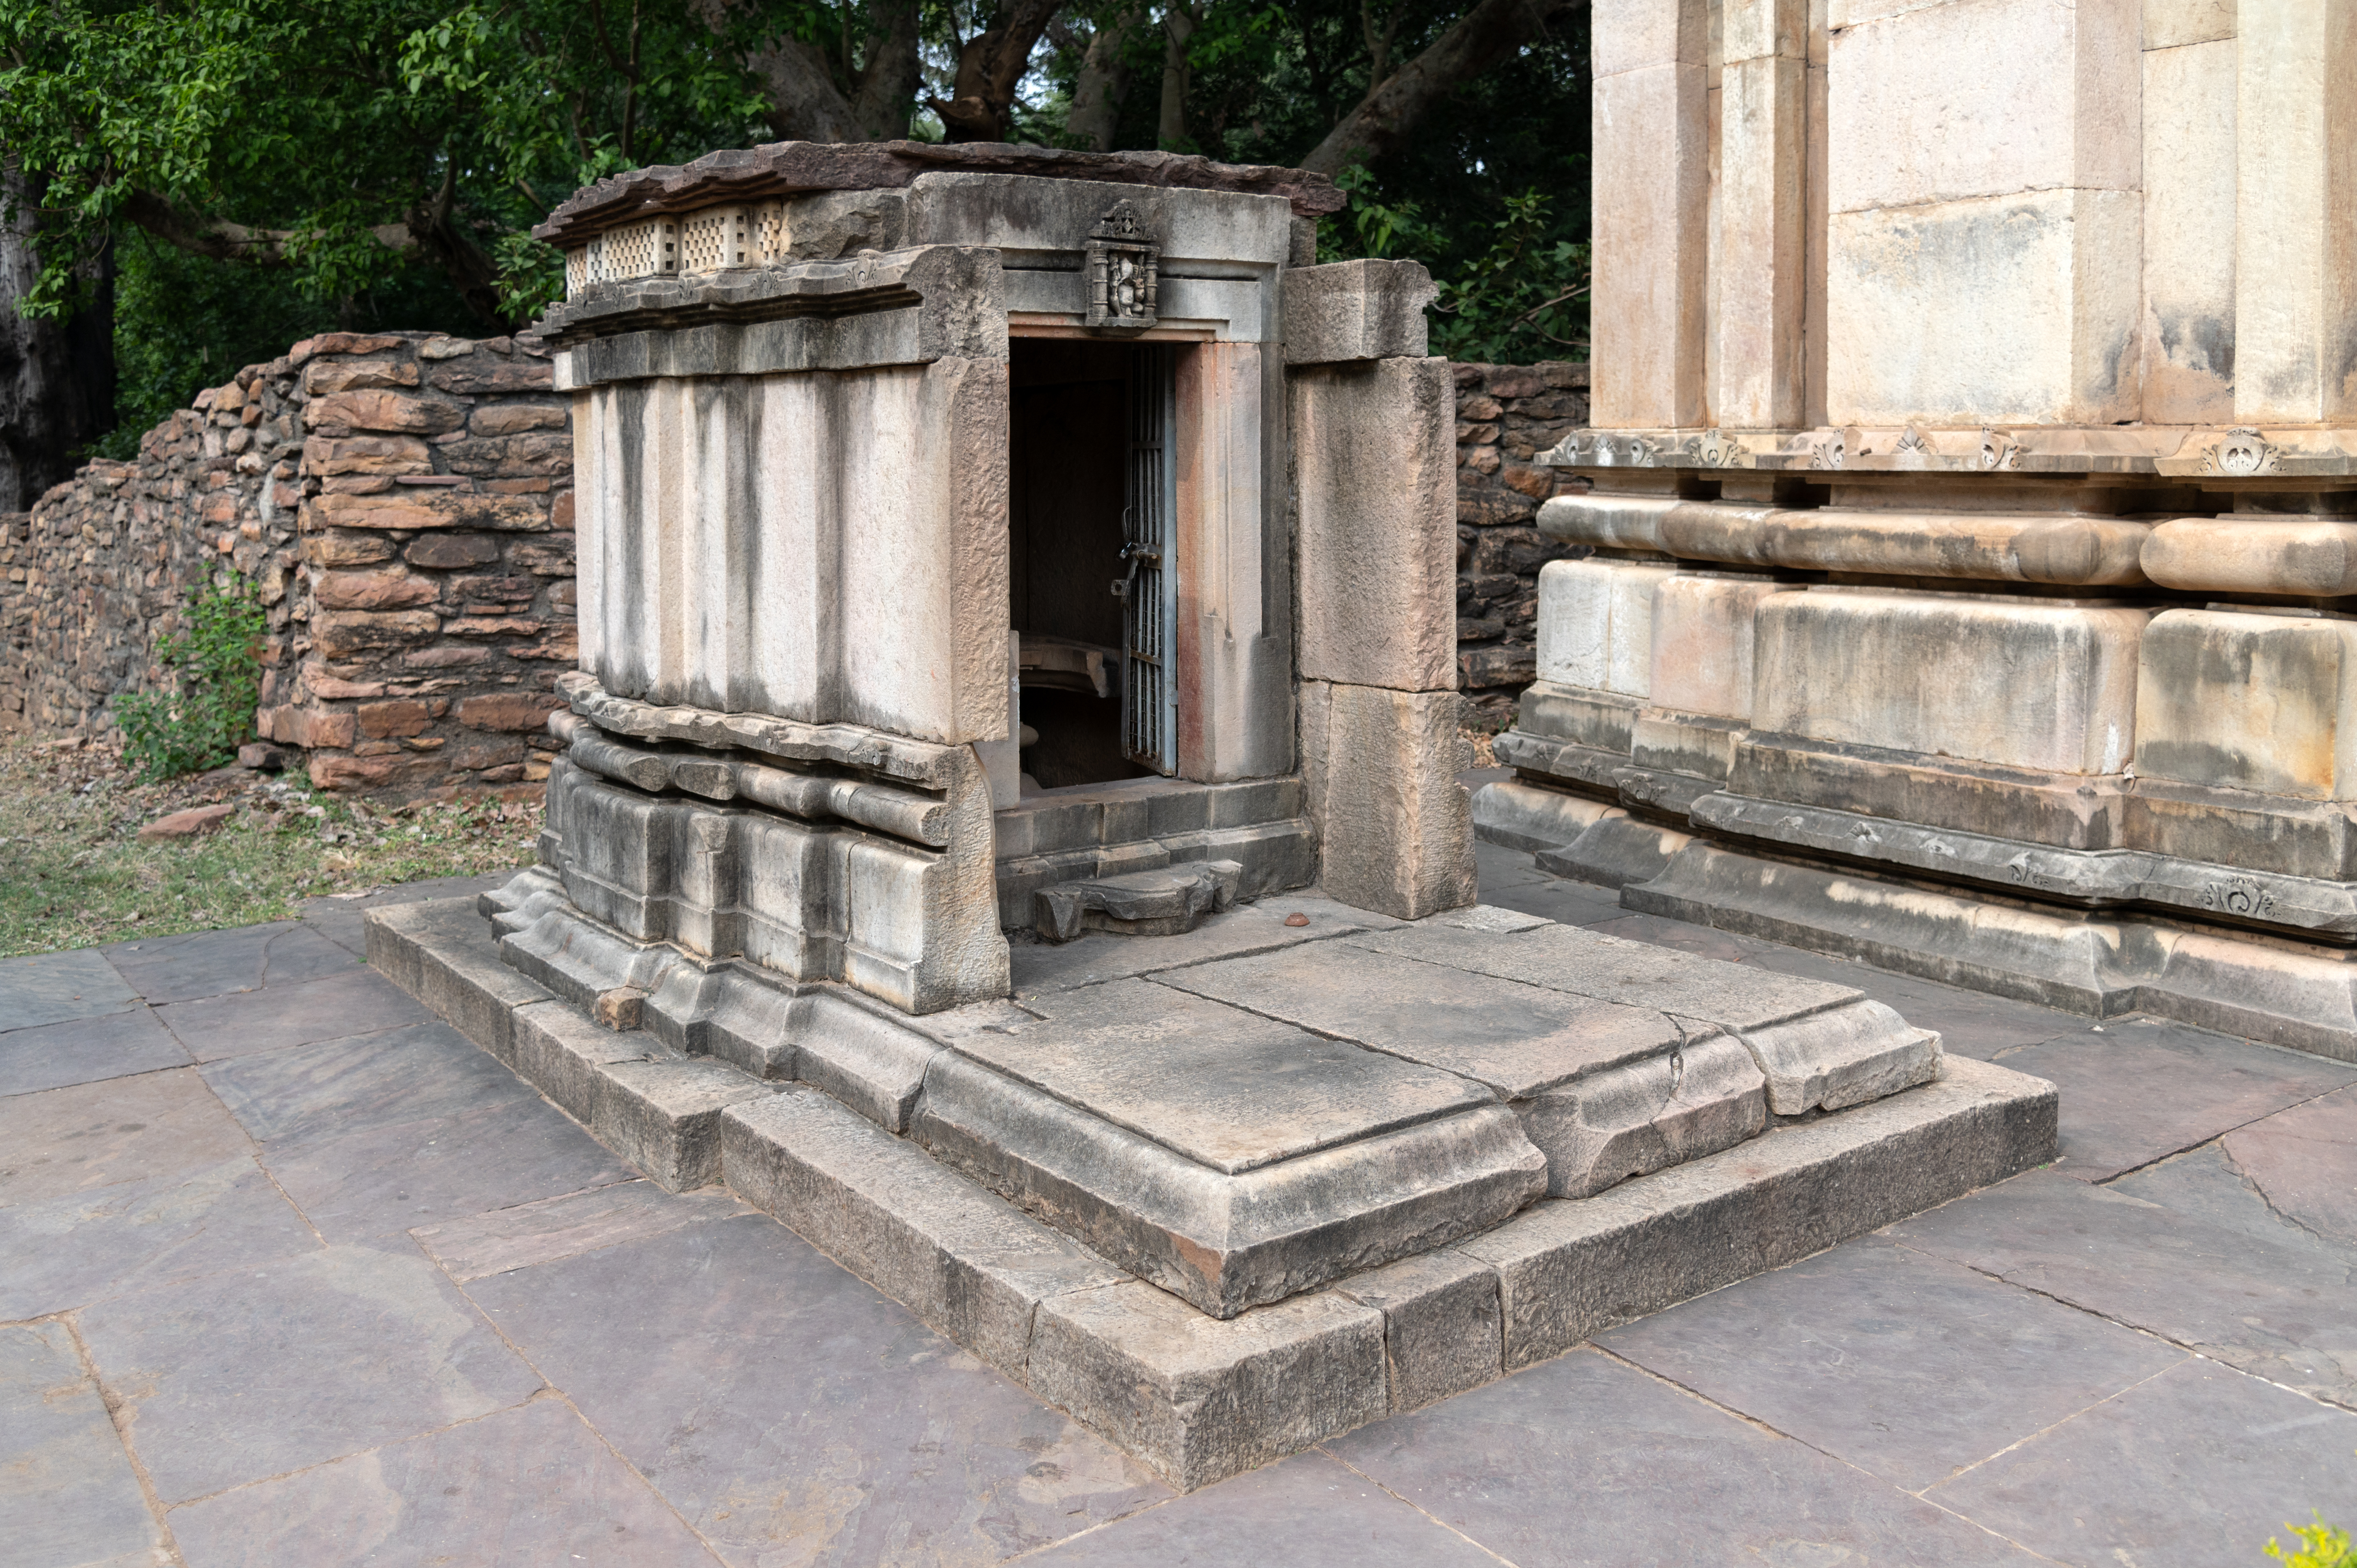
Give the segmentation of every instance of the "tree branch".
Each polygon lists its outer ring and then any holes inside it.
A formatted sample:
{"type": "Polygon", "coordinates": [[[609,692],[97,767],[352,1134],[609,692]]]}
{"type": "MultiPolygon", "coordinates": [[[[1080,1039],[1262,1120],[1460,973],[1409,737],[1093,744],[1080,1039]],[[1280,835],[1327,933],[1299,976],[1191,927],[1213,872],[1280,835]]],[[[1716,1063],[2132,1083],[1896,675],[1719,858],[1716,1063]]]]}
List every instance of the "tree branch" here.
{"type": "MultiPolygon", "coordinates": [[[[291,250],[300,237],[298,231],[264,229],[188,214],[161,196],[146,191],[135,191],[116,209],[117,214],[156,238],[190,253],[265,266],[292,265],[291,250]]],[[[381,244],[403,256],[414,256],[421,249],[409,223],[376,225],[370,231],[381,244]]]]}
{"type": "Polygon", "coordinates": [[[1501,63],[1542,35],[1549,19],[1586,0],[1483,0],[1389,79],[1374,82],[1361,102],[1302,160],[1302,167],[1330,175],[1353,163],[1377,158],[1396,150],[1428,111],[1462,83],[1501,63]]]}

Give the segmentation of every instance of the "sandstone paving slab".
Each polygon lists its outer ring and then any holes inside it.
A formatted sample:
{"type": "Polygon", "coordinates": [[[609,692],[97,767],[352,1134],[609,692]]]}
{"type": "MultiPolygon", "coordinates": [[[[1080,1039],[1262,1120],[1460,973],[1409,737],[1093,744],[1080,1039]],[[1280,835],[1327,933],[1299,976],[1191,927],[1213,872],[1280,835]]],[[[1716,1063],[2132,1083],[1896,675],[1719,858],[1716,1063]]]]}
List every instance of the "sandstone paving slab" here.
{"type": "MultiPolygon", "coordinates": [[[[1497,903],[1495,895],[1512,887],[1547,886],[1564,881],[1537,867],[1531,853],[1477,839],[1475,845],[1475,856],[1481,898],[1486,902],[1497,903]]],[[[1610,897],[1610,890],[1598,888],[1594,891],[1610,897]]]]}
{"type": "Polygon", "coordinates": [[[322,1243],[252,1156],[242,1154],[196,1170],[87,1189],[0,1208],[0,1321],[23,1320],[79,1307],[107,1297],[227,1270],[247,1269],[317,1249],[322,1243]]]}
{"type": "Polygon", "coordinates": [[[1940,1058],[1937,1038],[1851,987],[1736,965],[1550,923],[1517,929],[1495,918],[1507,913],[1484,907],[1426,921],[1415,929],[1350,939],[1346,946],[1458,968],[1478,975],[1620,1004],[1654,1009],[1712,1028],[1739,1036],[1765,1076],[1768,1108],[1783,1116],[1869,1101],[1935,1078],[1940,1058]]]}
{"type": "Polygon", "coordinates": [[[1432,921],[1408,930],[1353,939],[1351,944],[1381,953],[1458,967],[1471,973],[1675,1015],[1740,1032],[1828,1010],[1860,998],[1856,988],[1748,967],[1594,930],[1543,925],[1512,934],[1492,933],[1432,921]]]}
{"type": "Polygon", "coordinates": [[[101,1302],[80,1314],[79,1324],[98,1376],[122,1405],[130,1440],[159,1495],[168,1505],[287,1473],[522,1403],[542,1384],[432,1262],[404,1240],[394,1247],[348,1245],[101,1302]]]}
{"type": "Polygon", "coordinates": [[[752,1211],[736,1195],[719,1187],[674,1195],[644,1179],[625,1181],[417,1228],[412,1235],[453,1279],[465,1283],[752,1211]]]}
{"type": "Polygon", "coordinates": [[[716,1221],[477,1281],[468,1292],[597,1429],[730,1563],[764,1565],[996,1563],[1127,1514],[1171,1495],[1144,1466],[938,1336],[766,1216],[716,1221]],[[630,1331],[619,1334],[616,1304],[628,1302],[630,1331]]]}
{"type": "Polygon", "coordinates": [[[1145,981],[1131,980],[1035,998],[1027,1010],[1039,1015],[1038,1024],[997,1024],[942,1036],[960,1052],[1004,1074],[1220,1172],[1233,1175],[1488,1103],[1495,1098],[1460,1077],[1408,1063],[1145,981]]]}
{"type": "Polygon", "coordinates": [[[358,955],[297,922],[287,922],[133,940],[99,949],[134,991],[153,1005],[317,979],[360,966],[358,955]]]}
{"type": "Polygon", "coordinates": [[[470,1563],[568,1568],[576,1562],[630,1568],[715,1568],[719,1562],[651,1488],[610,1452],[562,1400],[545,1399],[176,1509],[170,1516],[177,1543],[188,1568],[315,1568],[332,1563],[470,1563]]]}
{"type": "Polygon", "coordinates": [[[1072,1240],[940,1165],[912,1143],[893,1135],[821,1092],[790,1091],[732,1108],[723,1118],[724,1165],[729,1187],[962,1346],[1019,1379],[1026,1369],[1039,1303],[1046,1296],[1121,1282],[1130,1277],[1072,1240]]]}
{"type": "Polygon", "coordinates": [[[0,1098],[190,1065],[190,1056],[144,1004],[99,1017],[70,1021],[0,1033],[0,1098]]]}
{"type": "Polygon", "coordinates": [[[1899,1011],[1911,1024],[1941,1033],[1943,1051],[1986,1060],[2011,1049],[2086,1031],[2090,1021],[2083,1015],[1876,968],[1857,961],[1781,946],[1770,946],[1744,960],[1747,966],[1821,980],[1858,989],[1899,1011]]]}
{"type": "Polygon", "coordinates": [[[1482,869],[1481,903],[1492,903],[1502,910],[1516,910],[1572,927],[1598,927],[1610,919],[1627,919],[1630,912],[1620,906],[1620,894],[1608,888],[1539,873],[1539,882],[1505,882],[1498,886],[1490,886],[1490,873],[1482,869]]]}
{"type": "Polygon", "coordinates": [[[195,1069],[182,1068],[0,1099],[0,1208],[99,1187],[194,1171],[252,1154],[252,1142],[195,1069]]]}
{"type": "Polygon", "coordinates": [[[1390,918],[1320,898],[1293,896],[1269,898],[1210,917],[1192,932],[1147,940],[1092,930],[1070,942],[1017,941],[1010,949],[1013,996],[1023,998],[1241,955],[1294,947],[1351,932],[1395,925],[1390,918]],[[1286,918],[1298,911],[1308,919],[1303,927],[1287,927],[1286,918]]]}
{"type": "Polygon", "coordinates": [[[156,1015],[198,1061],[210,1061],[304,1044],[382,1032],[426,1021],[431,1016],[420,1004],[377,972],[364,968],[345,971],[321,979],[169,1004],[157,1008],[156,1015]]]}
{"type": "Polygon", "coordinates": [[[2332,1244],[2282,1220],[2215,1149],[2203,1149],[2108,1186],[2093,1187],[2050,1170],[2032,1173],[1890,1228],[1904,1243],[2161,1337],[2286,1386],[2357,1405],[2356,1250],[2332,1244]]]}
{"type": "Polygon", "coordinates": [[[2129,1329],[1879,1239],[1863,1240],[1792,1267],[1760,1276],[1600,1336],[1601,1346],[1671,1380],[1908,1490],[1918,1491],[2186,1359],[2184,1352],[2129,1329]]]}
{"type": "Polygon", "coordinates": [[[1313,1452],[1249,1473],[1082,1534],[1024,1561],[1060,1568],[1222,1568],[1258,1563],[1294,1568],[1496,1568],[1496,1556],[1396,1498],[1329,1456],[1313,1452]]]}
{"type": "Polygon", "coordinates": [[[1775,946],[1762,940],[1676,919],[1624,911],[1618,918],[1591,924],[1584,928],[1619,938],[1727,962],[1738,962],[1761,956],[1775,946]]]}
{"type": "Polygon", "coordinates": [[[140,995],[98,950],[85,950],[39,954],[0,960],[0,1027],[9,1032],[111,1014],[135,1005],[140,995]]]}
{"type": "Polygon", "coordinates": [[[2109,1020],[2099,1034],[2084,1025],[2079,1033],[1996,1057],[2002,1065],[2047,1079],[2063,1092],[2060,1171],[2084,1180],[2100,1182],[2201,1144],[2247,1123],[2357,1082],[2357,1067],[2172,1023],[2139,1018],[2109,1020]]]}
{"type": "Polygon", "coordinates": [[[96,1383],[84,1365],[65,1323],[55,1321],[0,1328],[0,1560],[12,1568],[78,1568],[101,1563],[160,1564],[167,1561],[163,1530],[150,1510],[96,1383]]]}
{"type": "Polygon", "coordinates": [[[538,1098],[533,1089],[446,1024],[430,1021],[382,1033],[328,1039],[307,1046],[221,1060],[200,1069],[221,1101],[257,1141],[265,1144],[307,1135],[346,1133],[364,1128],[453,1115],[538,1098]]]}
{"type": "Polygon", "coordinates": [[[393,1236],[414,1228],[630,1180],[636,1174],[628,1163],[554,1107],[536,1097],[406,1122],[361,1126],[348,1133],[320,1129],[265,1144],[263,1161],[289,1196],[330,1242],[393,1236]]]}
{"type": "Polygon", "coordinates": [[[328,896],[305,900],[299,908],[303,923],[345,950],[365,956],[366,945],[364,917],[368,909],[392,904],[471,897],[503,886],[516,873],[509,871],[477,876],[425,879],[380,889],[356,897],[328,896]]]}
{"type": "Polygon", "coordinates": [[[2341,1090],[2245,1125],[2226,1135],[2222,1143],[2228,1157],[2277,1214],[2327,1240],[2357,1249],[2357,1087],[2341,1090]]]}
{"type": "Polygon", "coordinates": [[[2290,1546],[2287,1522],[2309,1523],[2312,1509],[2343,1522],[2357,1513],[2357,1413],[2328,1406],[2214,1363],[2194,1359],[2109,1400],[1931,1491],[1928,1498],[2072,1568],[2237,1568],[2264,1560],[2261,1550],[2271,1536],[2290,1546]]]}
{"type": "Polygon", "coordinates": [[[1980,1529],[1792,1438],[1775,1434],[1593,1350],[1580,1350],[1414,1413],[1394,1416],[1326,1444],[1326,1450],[1403,1500],[1521,1568],[1621,1568],[1635,1563],[1864,1563],[1938,1568],[2027,1567],[2038,1559],[1980,1529]]]}
{"type": "Polygon", "coordinates": [[[1324,1036],[1338,1036],[1485,1084],[1515,1100],[1678,1047],[1690,1032],[1659,1011],[1568,993],[1345,942],[1227,960],[1158,975],[1157,983],[1264,1014],[1324,1036]]]}

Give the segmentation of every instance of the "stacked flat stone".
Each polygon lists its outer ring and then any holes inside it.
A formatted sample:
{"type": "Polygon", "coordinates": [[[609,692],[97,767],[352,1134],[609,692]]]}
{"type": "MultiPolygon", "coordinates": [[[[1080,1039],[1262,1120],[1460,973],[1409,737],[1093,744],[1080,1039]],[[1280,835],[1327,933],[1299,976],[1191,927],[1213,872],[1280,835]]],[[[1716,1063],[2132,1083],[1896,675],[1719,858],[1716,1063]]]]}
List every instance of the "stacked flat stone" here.
{"type": "Polygon", "coordinates": [[[1494,730],[1511,722],[1520,693],[1534,679],[1538,572],[1547,562],[1586,556],[1587,546],[1542,534],[1535,525],[1539,505],[1555,495],[1585,489],[1583,482],[1536,459],[1587,421],[1588,367],[1583,363],[1544,361],[1526,366],[1457,362],[1452,366],[1457,387],[1458,639],[1460,682],[1473,721],[1494,730]]]}
{"type": "Polygon", "coordinates": [[[0,714],[39,729],[104,729],[109,698],[164,683],[155,649],[175,628],[185,595],[225,568],[252,584],[268,616],[259,733],[291,748],[319,787],[402,796],[460,788],[536,794],[554,743],[543,732],[556,674],[575,658],[570,431],[544,350],[531,340],[336,333],[304,340],[277,360],[247,368],[145,435],[137,461],[91,464],[0,533],[8,559],[0,619],[8,628],[7,663],[0,668],[0,714]]]}
{"type": "Polygon", "coordinates": [[[1797,0],[1741,0],[1716,25],[1697,0],[1647,0],[1598,19],[1595,417],[1545,459],[1595,489],[1545,502],[1541,531],[1599,553],[1542,572],[1537,677],[1498,754],[1523,775],[1483,800],[1484,832],[1623,891],[1623,902],[2100,1014],[2139,1008],[2357,1058],[2357,261],[2341,200],[2357,82],[2349,16],[2301,1],[2068,7],[1858,0],[1815,17],[1797,0]]]}

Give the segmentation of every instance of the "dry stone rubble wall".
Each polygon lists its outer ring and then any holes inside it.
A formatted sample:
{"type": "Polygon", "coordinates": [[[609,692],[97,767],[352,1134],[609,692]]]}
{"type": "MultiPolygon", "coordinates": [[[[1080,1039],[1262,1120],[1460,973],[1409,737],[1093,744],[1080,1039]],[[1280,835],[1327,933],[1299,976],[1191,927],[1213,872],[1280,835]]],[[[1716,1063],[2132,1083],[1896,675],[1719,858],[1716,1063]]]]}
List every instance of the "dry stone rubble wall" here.
{"type": "MultiPolygon", "coordinates": [[[[94,461],[26,512],[0,516],[0,729],[103,730],[111,696],[163,683],[157,653],[191,587],[225,566],[253,585],[269,617],[259,732],[299,756],[321,788],[413,796],[468,788],[526,793],[546,776],[554,679],[576,661],[570,415],[544,350],[529,338],[470,341],[430,334],[333,334],[312,338],[206,392],[145,436],[135,461],[94,461]]],[[[1557,362],[1528,367],[1457,364],[1458,678],[1478,721],[1502,726],[1535,671],[1536,573],[1545,562],[1587,553],[1538,533],[1535,510],[1549,496],[1584,485],[1533,460],[1587,417],[1587,366],[1557,362]]]]}
{"type": "Polygon", "coordinates": [[[544,352],[530,339],[335,333],[307,340],[270,363],[247,367],[145,435],[136,460],[94,462],[25,512],[0,521],[0,727],[102,730],[111,696],[163,683],[157,654],[191,588],[225,567],[253,585],[268,616],[259,732],[303,756],[320,787],[409,797],[461,789],[536,793],[554,744],[544,730],[555,677],[576,662],[569,413],[544,352]]]}

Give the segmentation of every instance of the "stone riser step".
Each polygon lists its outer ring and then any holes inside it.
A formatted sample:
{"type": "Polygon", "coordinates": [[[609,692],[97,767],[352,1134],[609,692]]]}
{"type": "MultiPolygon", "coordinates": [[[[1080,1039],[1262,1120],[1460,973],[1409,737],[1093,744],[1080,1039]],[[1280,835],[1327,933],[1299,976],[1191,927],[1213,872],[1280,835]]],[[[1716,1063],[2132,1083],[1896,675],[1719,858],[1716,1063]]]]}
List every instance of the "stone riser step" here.
{"type": "Polygon", "coordinates": [[[1222,1322],[1122,1271],[814,1089],[759,1081],[725,1064],[673,1052],[644,1034],[607,1031],[503,963],[472,900],[448,900],[371,912],[371,961],[671,1190],[723,1181],[935,1328],[1189,1490],[1273,1460],[1389,1413],[1415,1408],[1562,1353],[1603,1328],[1801,1258],[2052,1158],[2056,1092],[2042,1081],[1969,1059],[1948,1058],[1940,1082],[1776,1130],[1738,1147],[1577,1200],[1546,1200],[1486,1233],[1222,1322]]]}

